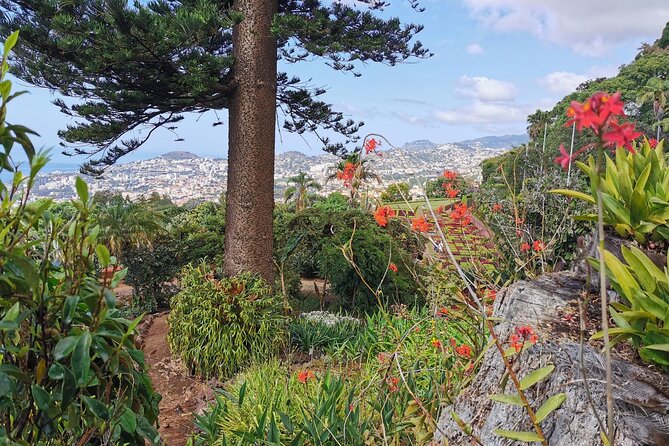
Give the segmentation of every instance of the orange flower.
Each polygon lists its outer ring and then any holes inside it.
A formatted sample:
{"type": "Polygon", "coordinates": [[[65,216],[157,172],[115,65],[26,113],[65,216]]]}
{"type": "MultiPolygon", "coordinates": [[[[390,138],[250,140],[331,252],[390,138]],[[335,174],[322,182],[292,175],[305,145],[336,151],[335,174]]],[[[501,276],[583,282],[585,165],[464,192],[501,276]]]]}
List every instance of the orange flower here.
{"type": "Polygon", "coordinates": [[[351,162],[346,162],[343,170],[337,173],[337,178],[343,181],[343,182],[346,187],[350,187],[353,179],[355,175],[357,169],[357,165],[351,162]]]}
{"type": "Polygon", "coordinates": [[[457,344],[456,340],[454,339],[456,338],[450,338],[450,343],[453,348],[456,348],[457,344]]]}
{"type": "Polygon", "coordinates": [[[468,207],[466,203],[460,203],[454,205],[450,215],[451,220],[455,223],[460,225],[465,226],[471,223],[471,215],[469,211],[468,207]]]}
{"type": "Polygon", "coordinates": [[[298,373],[297,378],[299,382],[303,383],[307,383],[307,381],[311,379],[315,379],[315,375],[313,371],[309,370],[303,370],[298,373]]]}
{"type": "Polygon", "coordinates": [[[449,170],[445,170],[443,173],[443,177],[448,180],[451,181],[453,181],[457,179],[457,173],[453,171],[449,170]]]}
{"type": "Polygon", "coordinates": [[[398,387],[399,382],[399,378],[393,376],[389,376],[391,377],[386,378],[386,383],[388,384],[390,393],[391,392],[397,392],[399,389],[399,385],[398,387]]]}
{"type": "Polygon", "coordinates": [[[522,243],[520,248],[521,252],[525,252],[530,251],[531,247],[529,244],[530,243],[523,242],[525,243],[522,243]]]}
{"type": "Polygon", "coordinates": [[[502,209],[503,208],[501,204],[497,203],[494,203],[492,207],[492,212],[495,213],[500,212],[502,209]]]}
{"type": "Polygon", "coordinates": [[[375,212],[374,217],[378,225],[382,227],[386,227],[389,219],[395,216],[396,214],[394,210],[388,206],[381,207],[377,207],[375,212]]]}
{"type": "Polygon", "coordinates": [[[382,144],[380,142],[373,138],[369,138],[371,139],[366,140],[364,146],[366,155],[373,152],[376,152],[377,148],[382,144]]]}
{"type": "Polygon", "coordinates": [[[524,343],[518,335],[514,334],[512,334],[509,339],[509,343],[511,347],[515,349],[516,352],[520,352],[522,350],[524,343]]]}
{"type": "Polygon", "coordinates": [[[394,263],[390,263],[389,268],[392,271],[396,273],[398,272],[398,268],[394,263]]]}
{"type": "Polygon", "coordinates": [[[438,349],[441,349],[442,345],[441,341],[437,340],[438,339],[433,339],[431,342],[432,346],[438,349]]]}
{"type": "Polygon", "coordinates": [[[414,218],[412,221],[412,229],[419,232],[427,232],[429,229],[429,225],[425,218],[423,217],[417,217],[419,218],[414,218]]]}
{"type": "Polygon", "coordinates": [[[535,240],[533,243],[533,250],[537,252],[542,252],[545,248],[543,241],[539,240],[535,240]]]}
{"type": "Polygon", "coordinates": [[[470,346],[466,345],[463,344],[455,348],[457,354],[462,357],[466,358],[470,358],[472,355],[472,350],[470,346]]]}
{"type": "Polygon", "coordinates": [[[445,317],[448,316],[449,310],[445,307],[442,306],[438,311],[438,315],[445,317]]]}
{"type": "Polygon", "coordinates": [[[484,293],[484,296],[492,301],[496,300],[497,295],[495,290],[490,289],[486,289],[484,293]]]}

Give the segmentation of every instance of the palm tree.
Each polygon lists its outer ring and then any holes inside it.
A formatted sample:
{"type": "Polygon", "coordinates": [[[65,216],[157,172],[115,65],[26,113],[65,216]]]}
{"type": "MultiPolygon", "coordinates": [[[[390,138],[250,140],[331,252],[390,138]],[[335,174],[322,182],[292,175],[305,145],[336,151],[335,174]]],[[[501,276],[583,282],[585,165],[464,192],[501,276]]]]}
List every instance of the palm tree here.
{"type": "Polygon", "coordinates": [[[284,193],[284,199],[286,203],[291,199],[295,199],[296,205],[296,210],[299,211],[303,210],[308,204],[308,193],[310,189],[317,190],[322,189],[322,186],[313,178],[301,170],[296,176],[290,177],[286,182],[293,185],[288,186],[284,193]]]}
{"type": "Polygon", "coordinates": [[[656,139],[660,140],[660,129],[665,107],[669,98],[669,80],[665,80],[656,77],[649,79],[636,99],[642,104],[646,102],[653,101],[653,110],[656,120],[655,125],[657,128],[657,135],[656,139]]]}
{"type": "Polygon", "coordinates": [[[99,238],[102,243],[106,244],[110,252],[117,257],[121,256],[124,246],[132,245],[136,246],[144,244],[149,245],[153,237],[164,230],[162,214],[140,204],[128,202],[116,202],[99,208],[97,216],[97,220],[101,229],[99,238]]]}
{"type": "Polygon", "coordinates": [[[326,183],[334,179],[338,179],[340,174],[346,171],[347,165],[351,165],[355,166],[355,172],[348,186],[350,190],[350,197],[352,202],[355,199],[361,186],[366,182],[371,180],[375,180],[380,184],[382,184],[382,180],[380,176],[372,170],[368,163],[369,159],[361,156],[359,152],[355,152],[350,154],[337,163],[334,167],[330,169],[330,173],[326,179],[326,183]]]}

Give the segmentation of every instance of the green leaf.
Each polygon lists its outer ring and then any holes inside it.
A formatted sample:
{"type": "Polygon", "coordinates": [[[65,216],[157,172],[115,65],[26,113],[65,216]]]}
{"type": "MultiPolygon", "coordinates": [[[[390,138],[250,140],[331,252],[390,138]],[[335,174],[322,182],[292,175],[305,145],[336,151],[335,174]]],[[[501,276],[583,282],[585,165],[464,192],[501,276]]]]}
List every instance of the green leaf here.
{"type": "Polygon", "coordinates": [[[135,433],[137,426],[137,420],[136,415],[130,408],[126,408],[120,418],[120,424],[123,430],[129,433],[135,433]]]}
{"type": "Polygon", "coordinates": [[[11,33],[5,41],[4,46],[4,55],[7,56],[8,54],[13,48],[16,44],[18,40],[19,35],[19,31],[18,30],[11,33]]]}
{"type": "Polygon", "coordinates": [[[77,177],[75,183],[75,187],[79,198],[82,203],[87,203],[89,198],[88,186],[85,181],[78,176],[77,177]]]}
{"type": "Polygon", "coordinates": [[[7,312],[3,318],[2,317],[2,322],[15,322],[18,317],[20,313],[20,307],[19,302],[16,302],[7,312]]]}
{"type": "Polygon", "coordinates": [[[63,359],[70,355],[74,349],[79,339],[79,336],[68,336],[68,337],[61,339],[57,344],[54,349],[54,358],[58,361],[63,359]]]}
{"type": "Polygon", "coordinates": [[[0,372],[0,397],[7,397],[11,396],[14,392],[16,388],[16,384],[14,380],[7,374],[3,372],[0,372]]]}
{"type": "Polygon", "coordinates": [[[504,394],[493,394],[488,396],[491,400],[507,404],[518,406],[525,406],[521,399],[519,395],[515,394],[516,395],[504,394]]]}
{"type": "Polygon", "coordinates": [[[79,296],[68,296],[65,300],[63,307],[63,323],[67,325],[71,324],[76,310],[76,308],[79,302],[79,296]]]}
{"type": "Polygon", "coordinates": [[[535,414],[538,424],[542,421],[551,413],[562,405],[566,399],[566,394],[562,393],[552,396],[546,400],[536,412],[535,414]]]}
{"type": "Polygon", "coordinates": [[[109,266],[110,262],[110,253],[108,249],[105,245],[99,244],[96,247],[96,254],[102,268],[106,268],[109,266]]]}
{"type": "Polygon", "coordinates": [[[40,410],[44,411],[48,410],[49,406],[51,402],[51,397],[49,393],[42,388],[36,385],[32,385],[31,390],[32,395],[34,399],[35,403],[40,410]]]}
{"type": "Polygon", "coordinates": [[[652,345],[648,345],[644,346],[645,349],[649,349],[654,350],[669,352],[669,344],[650,344],[652,345]]]}
{"type": "Polygon", "coordinates": [[[494,433],[499,436],[523,442],[540,442],[543,440],[535,432],[527,431],[514,431],[498,429],[494,429],[494,433]]]}
{"type": "Polygon", "coordinates": [[[68,367],[63,367],[64,376],[63,381],[61,393],[62,408],[66,408],[73,400],[76,394],[77,390],[76,379],[72,371],[68,367]]]}
{"type": "Polygon", "coordinates": [[[85,384],[88,378],[91,360],[90,355],[91,337],[90,332],[84,331],[80,337],[73,351],[71,365],[78,384],[81,385],[85,384]]]}
{"type": "Polygon", "coordinates": [[[578,191],[566,189],[555,189],[548,192],[550,193],[563,195],[578,199],[583,200],[592,204],[596,204],[596,200],[592,196],[578,191]]]}
{"type": "Polygon", "coordinates": [[[97,417],[106,421],[109,417],[109,412],[105,404],[96,399],[86,396],[82,396],[82,398],[87,407],[90,411],[92,413],[97,417]]]}
{"type": "Polygon", "coordinates": [[[536,370],[531,372],[520,380],[520,389],[525,390],[531,387],[540,381],[544,379],[555,369],[554,365],[549,365],[536,370]]]}

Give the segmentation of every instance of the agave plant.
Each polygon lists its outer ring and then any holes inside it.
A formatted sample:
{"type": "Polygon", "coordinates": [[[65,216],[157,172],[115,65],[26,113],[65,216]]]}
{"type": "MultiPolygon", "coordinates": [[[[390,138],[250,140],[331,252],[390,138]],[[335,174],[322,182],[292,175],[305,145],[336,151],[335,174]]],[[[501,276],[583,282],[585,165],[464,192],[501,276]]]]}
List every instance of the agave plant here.
{"type": "MultiPolygon", "coordinates": [[[[643,245],[650,241],[669,240],[669,170],[663,149],[663,142],[658,143],[653,149],[647,140],[642,144],[636,147],[637,151],[633,152],[618,148],[613,159],[607,155],[605,168],[601,179],[604,223],[613,228],[621,237],[632,238],[643,245]]],[[[591,155],[587,163],[577,162],[577,166],[590,177],[591,190],[589,194],[571,190],[559,189],[552,192],[583,200],[595,205],[597,201],[595,160],[591,155]]],[[[593,213],[575,217],[580,220],[597,221],[597,215],[593,213]]]]}

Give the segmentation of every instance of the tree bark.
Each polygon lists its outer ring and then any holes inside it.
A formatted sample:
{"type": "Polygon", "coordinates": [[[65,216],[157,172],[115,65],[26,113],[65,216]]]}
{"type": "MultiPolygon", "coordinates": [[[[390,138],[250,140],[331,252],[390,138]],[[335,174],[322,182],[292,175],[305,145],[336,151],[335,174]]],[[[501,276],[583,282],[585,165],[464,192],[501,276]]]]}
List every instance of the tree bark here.
{"type": "Polygon", "coordinates": [[[244,15],[244,20],[233,28],[233,52],[235,59],[234,75],[236,86],[230,98],[229,115],[229,142],[224,273],[228,275],[234,275],[246,271],[259,274],[271,284],[274,276],[273,256],[274,156],[275,150],[277,43],[271,32],[271,24],[277,9],[277,0],[235,0],[234,7],[244,15]]]}

